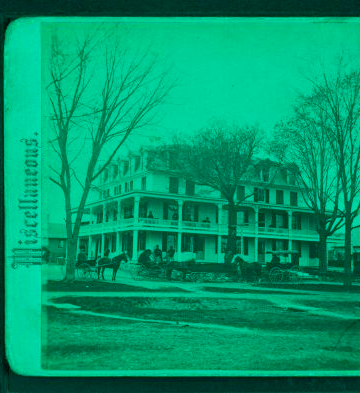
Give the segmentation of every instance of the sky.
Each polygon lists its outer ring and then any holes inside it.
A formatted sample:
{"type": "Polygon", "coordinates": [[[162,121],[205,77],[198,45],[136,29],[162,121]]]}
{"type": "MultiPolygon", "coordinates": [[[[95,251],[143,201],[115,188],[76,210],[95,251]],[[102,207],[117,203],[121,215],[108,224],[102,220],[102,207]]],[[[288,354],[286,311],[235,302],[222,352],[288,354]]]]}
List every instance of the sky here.
{"type": "MultiPolygon", "coordinates": [[[[243,124],[258,124],[266,134],[271,135],[274,125],[290,115],[298,92],[308,92],[311,87],[307,77],[315,78],[323,68],[330,71],[340,55],[353,66],[358,66],[358,55],[360,47],[359,21],[346,19],[285,18],[281,19],[231,18],[216,19],[212,18],[136,18],[118,19],[103,19],[102,24],[86,22],[45,23],[42,30],[43,70],[44,85],[48,80],[48,64],[52,34],[55,30],[61,42],[70,47],[74,39],[90,31],[100,33],[111,25],[117,27],[121,37],[120,45],[129,48],[129,56],[135,55],[149,47],[152,54],[158,56],[160,64],[169,70],[169,77],[176,79],[176,85],[167,98],[167,102],[159,110],[156,124],[133,134],[126,144],[128,148],[155,141],[154,137],[170,135],[174,133],[191,133],[210,124],[214,120],[243,124]]],[[[94,75],[94,83],[101,83],[102,58],[100,52],[96,60],[98,72],[94,75]]],[[[61,209],[52,213],[51,221],[61,221],[61,209]]],[[[49,108],[44,90],[44,116],[48,116],[49,108]]],[[[111,46],[115,41],[110,38],[107,42],[111,46]]],[[[81,156],[79,166],[81,172],[81,156]]]]}

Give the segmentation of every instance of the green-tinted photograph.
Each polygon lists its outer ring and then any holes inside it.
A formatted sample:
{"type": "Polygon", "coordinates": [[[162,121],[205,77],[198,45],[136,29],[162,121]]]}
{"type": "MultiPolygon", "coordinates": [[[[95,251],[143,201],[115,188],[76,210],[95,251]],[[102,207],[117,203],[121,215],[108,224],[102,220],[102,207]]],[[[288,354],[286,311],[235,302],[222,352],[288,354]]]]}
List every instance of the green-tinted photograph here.
{"type": "MultiPolygon", "coordinates": [[[[360,368],[360,38],[360,28],[358,19],[165,18],[85,19],[41,20],[41,132],[41,368],[50,373],[107,373],[117,375],[358,375],[360,368]]],[[[25,141],[29,150],[38,146],[35,138],[25,141]]]]}

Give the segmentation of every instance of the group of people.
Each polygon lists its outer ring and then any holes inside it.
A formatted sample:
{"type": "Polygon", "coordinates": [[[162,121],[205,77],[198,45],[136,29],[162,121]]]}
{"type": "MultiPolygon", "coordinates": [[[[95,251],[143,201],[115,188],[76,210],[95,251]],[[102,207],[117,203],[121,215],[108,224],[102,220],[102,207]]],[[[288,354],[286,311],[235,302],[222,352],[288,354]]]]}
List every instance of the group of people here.
{"type": "Polygon", "coordinates": [[[163,253],[161,249],[159,247],[157,244],[153,252],[149,249],[143,251],[140,255],[138,259],[138,263],[143,265],[147,267],[150,267],[156,265],[168,264],[174,261],[175,250],[173,246],[170,246],[169,250],[167,250],[165,258],[165,260],[163,260],[163,253]]]}

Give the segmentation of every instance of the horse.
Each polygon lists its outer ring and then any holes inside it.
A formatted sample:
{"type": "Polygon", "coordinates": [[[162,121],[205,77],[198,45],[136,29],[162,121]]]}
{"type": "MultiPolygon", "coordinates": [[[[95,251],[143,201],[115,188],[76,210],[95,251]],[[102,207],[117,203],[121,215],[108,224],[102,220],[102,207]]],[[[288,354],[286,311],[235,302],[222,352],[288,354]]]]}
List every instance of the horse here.
{"type": "Polygon", "coordinates": [[[113,258],[112,261],[109,257],[100,258],[98,262],[98,279],[100,279],[100,271],[101,273],[102,279],[105,280],[104,276],[104,272],[106,268],[110,268],[113,269],[112,280],[113,281],[117,280],[116,279],[116,275],[122,261],[128,262],[127,255],[124,253],[113,258]]]}
{"type": "Polygon", "coordinates": [[[257,262],[253,262],[249,263],[244,261],[239,255],[235,255],[232,261],[232,263],[237,263],[239,268],[241,272],[242,278],[248,282],[249,278],[253,278],[258,279],[258,282],[262,281],[261,280],[261,272],[262,268],[261,264],[257,262]]]}

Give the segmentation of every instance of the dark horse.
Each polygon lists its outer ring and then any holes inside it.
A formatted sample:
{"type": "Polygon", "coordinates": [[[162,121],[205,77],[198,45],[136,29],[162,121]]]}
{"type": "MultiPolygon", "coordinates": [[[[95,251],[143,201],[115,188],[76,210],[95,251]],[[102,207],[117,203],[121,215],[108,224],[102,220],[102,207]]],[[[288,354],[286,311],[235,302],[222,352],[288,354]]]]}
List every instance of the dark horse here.
{"type": "Polygon", "coordinates": [[[249,263],[244,261],[240,256],[235,256],[233,263],[237,263],[240,270],[241,271],[242,279],[246,281],[249,281],[254,279],[259,281],[260,283],[261,277],[261,272],[262,268],[261,264],[257,262],[253,262],[249,263]]]}
{"type": "Polygon", "coordinates": [[[126,254],[124,253],[115,257],[111,260],[110,258],[106,257],[99,259],[98,266],[98,279],[100,279],[100,271],[101,273],[102,279],[105,280],[104,276],[104,272],[106,268],[110,268],[113,269],[112,280],[113,281],[117,280],[116,279],[116,275],[122,261],[128,262],[128,258],[126,254]]]}

